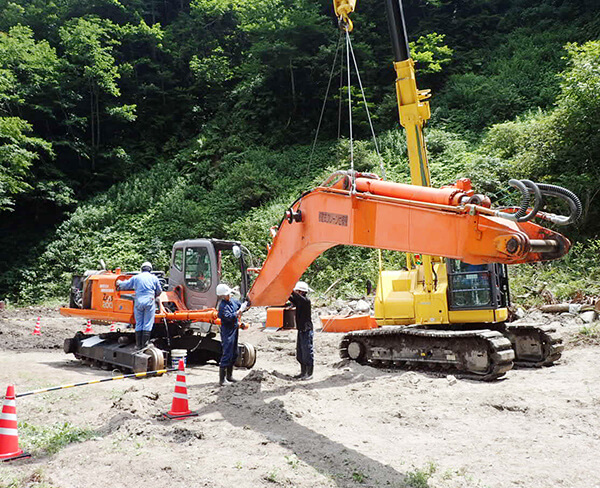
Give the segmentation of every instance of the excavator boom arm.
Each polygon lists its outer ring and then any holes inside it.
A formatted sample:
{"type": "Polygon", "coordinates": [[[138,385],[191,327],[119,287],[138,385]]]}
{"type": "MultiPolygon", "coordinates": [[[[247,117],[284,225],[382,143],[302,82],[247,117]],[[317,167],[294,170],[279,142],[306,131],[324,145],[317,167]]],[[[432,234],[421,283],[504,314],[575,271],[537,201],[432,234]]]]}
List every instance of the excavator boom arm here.
{"type": "Polygon", "coordinates": [[[284,304],[297,281],[309,265],[324,251],[337,245],[348,245],[434,255],[457,259],[474,264],[493,263],[513,264],[555,259],[564,255],[570,247],[570,242],[560,234],[530,222],[520,223],[496,216],[494,210],[460,202],[465,193],[455,187],[437,189],[419,187],[359,177],[356,181],[357,193],[337,187],[318,187],[301,198],[288,212],[288,218],[281,224],[262,268],[247,296],[253,306],[271,306],[284,304]]]}

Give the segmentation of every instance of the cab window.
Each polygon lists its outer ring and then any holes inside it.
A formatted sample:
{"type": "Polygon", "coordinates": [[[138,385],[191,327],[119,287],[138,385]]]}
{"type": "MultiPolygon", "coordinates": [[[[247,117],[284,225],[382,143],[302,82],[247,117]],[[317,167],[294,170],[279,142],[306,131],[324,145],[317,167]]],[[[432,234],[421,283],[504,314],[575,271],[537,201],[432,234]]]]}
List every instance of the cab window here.
{"type": "Polygon", "coordinates": [[[474,265],[456,260],[448,259],[447,263],[449,267],[449,289],[450,293],[451,309],[492,308],[491,278],[489,269],[487,265],[474,265]]]}
{"type": "Polygon", "coordinates": [[[183,249],[180,248],[175,250],[174,258],[173,263],[176,269],[180,271],[182,270],[183,266],[183,249]]]}
{"type": "Polygon", "coordinates": [[[199,292],[206,292],[211,286],[212,281],[210,257],[207,248],[203,247],[196,247],[192,248],[187,248],[185,254],[185,281],[187,286],[199,292]]]}

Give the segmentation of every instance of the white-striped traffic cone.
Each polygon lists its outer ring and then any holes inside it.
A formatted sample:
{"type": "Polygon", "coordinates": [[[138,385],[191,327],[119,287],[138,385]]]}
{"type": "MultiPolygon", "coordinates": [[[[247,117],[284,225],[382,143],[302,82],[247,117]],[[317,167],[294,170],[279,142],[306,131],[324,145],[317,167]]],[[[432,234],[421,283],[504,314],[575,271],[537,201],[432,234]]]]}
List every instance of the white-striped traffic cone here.
{"type": "Polygon", "coordinates": [[[40,325],[41,321],[41,317],[38,317],[36,323],[36,324],[32,333],[32,335],[41,335],[41,329],[40,325]]]}
{"type": "Polygon", "coordinates": [[[18,437],[16,407],[16,401],[14,385],[9,385],[7,389],[6,395],[0,416],[0,460],[4,461],[8,461],[20,458],[29,457],[31,456],[19,448],[18,437]]]}
{"type": "Polygon", "coordinates": [[[178,374],[177,374],[171,409],[169,412],[163,414],[163,416],[169,419],[176,419],[189,417],[198,415],[197,412],[193,412],[189,410],[185,371],[184,360],[180,358],[178,366],[178,374]]]}
{"type": "Polygon", "coordinates": [[[113,322],[111,322],[111,324],[109,332],[116,332],[115,323],[113,322]]]}
{"type": "Polygon", "coordinates": [[[84,334],[93,334],[94,332],[92,329],[91,320],[88,319],[86,324],[86,328],[84,332],[84,334]]]}

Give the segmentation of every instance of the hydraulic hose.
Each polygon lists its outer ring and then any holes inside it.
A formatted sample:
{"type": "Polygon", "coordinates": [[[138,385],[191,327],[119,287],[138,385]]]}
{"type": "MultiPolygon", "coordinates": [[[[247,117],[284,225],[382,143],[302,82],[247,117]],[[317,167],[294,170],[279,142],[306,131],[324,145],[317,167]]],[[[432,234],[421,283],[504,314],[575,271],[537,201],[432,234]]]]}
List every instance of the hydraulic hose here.
{"type": "Polygon", "coordinates": [[[530,193],[533,193],[534,197],[534,204],[532,210],[524,216],[516,219],[519,222],[523,222],[532,220],[537,214],[541,207],[543,202],[543,198],[542,193],[540,189],[537,184],[529,180],[524,179],[520,181],[528,188],[530,193]]]}
{"type": "Polygon", "coordinates": [[[521,191],[522,197],[520,206],[516,212],[512,213],[506,213],[506,211],[497,211],[496,215],[500,217],[519,222],[531,221],[538,213],[543,203],[543,196],[550,196],[559,198],[567,202],[570,210],[569,216],[564,216],[546,213],[540,213],[540,217],[557,225],[563,226],[574,222],[580,218],[582,213],[582,206],[578,197],[571,191],[556,185],[540,183],[535,183],[529,180],[522,180],[510,179],[508,185],[521,191]],[[534,204],[532,209],[528,212],[530,200],[530,194],[534,195],[534,204]]]}
{"type": "Polygon", "coordinates": [[[518,189],[522,195],[520,207],[518,211],[514,214],[512,214],[511,218],[518,221],[526,215],[529,207],[530,197],[529,189],[524,183],[519,180],[514,179],[510,179],[508,183],[511,187],[518,189]]]}
{"type": "Polygon", "coordinates": [[[556,215],[548,215],[547,218],[554,223],[562,226],[574,222],[580,218],[582,213],[582,206],[578,197],[571,191],[559,186],[548,184],[538,183],[537,186],[540,190],[542,194],[556,197],[566,201],[570,209],[570,214],[568,217],[556,215]]]}

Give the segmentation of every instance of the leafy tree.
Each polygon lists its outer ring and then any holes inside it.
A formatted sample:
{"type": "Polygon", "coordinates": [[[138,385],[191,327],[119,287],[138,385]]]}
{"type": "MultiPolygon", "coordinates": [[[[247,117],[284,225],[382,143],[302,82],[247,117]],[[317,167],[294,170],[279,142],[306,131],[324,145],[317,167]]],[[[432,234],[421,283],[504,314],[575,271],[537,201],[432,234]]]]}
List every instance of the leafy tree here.
{"type": "Polygon", "coordinates": [[[453,52],[451,48],[446,45],[442,45],[445,36],[434,32],[420,37],[414,42],[410,43],[411,56],[418,64],[419,73],[436,73],[441,71],[443,65],[447,65],[450,61],[453,52]]]}
{"type": "Polygon", "coordinates": [[[81,86],[87,93],[89,110],[87,118],[91,143],[89,153],[85,155],[90,160],[92,172],[96,169],[96,162],[101,145],[101,124],[105,114],[121,118],[128,121],[135,120],[135,105],[119,106],[110,106],[106,100],[119,97],[121,93],[117,81],[121,76],[113,53],[114,47],[119,45],[120,41],[114,37],[115,25],[108,20],[78,18],[71,21],[60,29],[61,43],[69,63],[67,71],[71,73],[75,82],[71,89],[77,91],[81,86]]]}
{"type": "Polygon", "coordinates": [[[39,150],[52,155],[51,145],[45,141],[39,138],[28,136],[27,133],[31,132],[32,126],[19,117],[0,117],[0,211],[9,209],[14,203],[14,196],[31,189],[31,185],[27,183],[26,178],[28,171],[33,163],[39,158],[39,150]]]}

